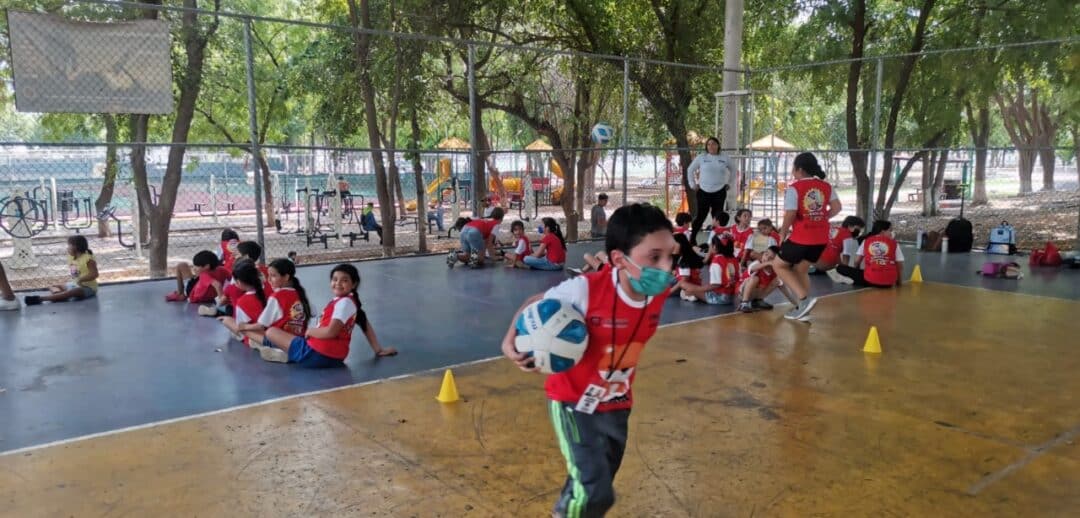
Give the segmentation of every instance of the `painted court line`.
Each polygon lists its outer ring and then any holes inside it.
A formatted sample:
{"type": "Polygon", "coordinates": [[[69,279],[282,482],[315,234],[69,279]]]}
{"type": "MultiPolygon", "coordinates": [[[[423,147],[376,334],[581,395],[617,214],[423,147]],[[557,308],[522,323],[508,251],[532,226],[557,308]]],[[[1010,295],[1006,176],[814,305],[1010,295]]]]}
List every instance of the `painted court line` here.
{"type": "Polygon", "coordinates": [[[971,496],[976,496],[984,489],[1027,465],[1051,449],[1061,444],[1072,441],[1075,437],[1080,436],[1080,425],[1077,426],[1038,446],[1030,450],[1025,456],[1013,463],[1008,465],[1001,469],[984,477],[967,489],[966,493],[971,496]]]}
{"type": "MultiPolygon", "coordinates": [[[[157,427],[190,420],[206,417],[313,396],[381,383],[416,377],[444,370],[480,364],[503,358],[502,354],[490,357],[418,371],[380,379],[366,381],[325,389],[294,394],[266,400],[147,423],[44,443],[6,451],[0,451],[0,457],[11,456],[103,437],[157,427]]],[[[737,311],[727,313],[707,316],[683,321],[661,324],[659,328],[672,327],[743,314],[737,311]]],[[[818,299],[857,293],[867,288],[821,295],[818,299]]],[[[786,302],[775,306],[779,307],[791,304],[786,302]]]]}

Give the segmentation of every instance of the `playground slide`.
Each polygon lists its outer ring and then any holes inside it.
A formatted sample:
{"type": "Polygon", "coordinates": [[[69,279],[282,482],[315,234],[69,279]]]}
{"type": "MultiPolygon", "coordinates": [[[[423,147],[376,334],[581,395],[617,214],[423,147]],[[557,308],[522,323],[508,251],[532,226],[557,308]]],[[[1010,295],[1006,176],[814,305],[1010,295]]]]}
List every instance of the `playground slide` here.
{"type": "Polygon", "coordinates": [[[432,194],[439,186],[441,184],[450,180],[451,174],[450,159],[439,159],[438,174],[436,179],[429,183],[427,187],[427,193],[432,194]]]}
{"type": "Polygon", "coordinates": [[[549,161],[549,168],[552,173],[560,179],[563,179],[563,173],[557,161],[552,158],[549,161]]]}

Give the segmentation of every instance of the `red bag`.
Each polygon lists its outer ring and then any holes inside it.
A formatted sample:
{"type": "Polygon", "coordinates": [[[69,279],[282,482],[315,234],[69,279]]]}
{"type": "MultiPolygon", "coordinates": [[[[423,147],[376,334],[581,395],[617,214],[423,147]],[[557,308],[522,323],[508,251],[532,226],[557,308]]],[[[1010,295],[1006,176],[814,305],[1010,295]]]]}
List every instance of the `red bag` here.
{"type": "Polygon", "coordinates": [[[1031,253],[1029,260],[1029,266],[1040,266],[1045,255],[1045,251],[1040,249],[1034,249],[1031,253]]]}
{"type": "Polygon", "coordinates": [[[1063,262],[1059,249],[1055,246],[1053,242],[1047,242],[1044,255],[1041,259],[1041,265],[1046,266],[1061,266],[1063,262]]]}

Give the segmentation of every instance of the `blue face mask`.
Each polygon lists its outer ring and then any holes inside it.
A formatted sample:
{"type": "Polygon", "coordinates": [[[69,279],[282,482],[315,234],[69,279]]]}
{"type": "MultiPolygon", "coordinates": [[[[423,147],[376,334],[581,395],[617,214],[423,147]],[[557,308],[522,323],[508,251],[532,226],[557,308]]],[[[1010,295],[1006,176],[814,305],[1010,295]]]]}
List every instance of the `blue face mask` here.
{"type": "Polygon", "coordinates": [[[632,261],[628,256],[624,255],[625,260],[640,270],[639,278],[629,277],[629,281],[633,290],[647,296],[655,296],[664,292],[671,284],[674,278],[671,272],[653,267],[641,267],[632,261]]]}
{"type": "Polygon", "coordinates": [[[537,227],[537,231],[539,234],[543,234],[544,232],[544,225],[543,227],[542,225],[537,227]]]}

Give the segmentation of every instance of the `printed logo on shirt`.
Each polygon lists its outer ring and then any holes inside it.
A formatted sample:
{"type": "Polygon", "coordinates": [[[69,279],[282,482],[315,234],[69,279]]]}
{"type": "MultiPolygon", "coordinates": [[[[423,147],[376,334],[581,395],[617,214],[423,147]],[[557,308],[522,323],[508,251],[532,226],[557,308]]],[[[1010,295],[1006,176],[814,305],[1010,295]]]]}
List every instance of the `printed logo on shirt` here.
{"type": "Polygon", "coordinates": [[[888,263],[888,256],[890,249],[889,245],[886,243],[881,241],[877,241],[869,244],[869,254],[870,260],[876,264],[882,265],[888,263]]]}
{"type": "Polygon", "coordinates": [[[605,381],[605,393],[600,399],[600,403],[611,403],[625,400],[630,388],[631,378],[638,362],[645,343],[637,342],[632,342],[628,345],[609,345],[604,348],[604,359],[601,360],[599,374],[601,379],[605,381]],[[613,369],[609,370],[612,356],[617,361],[613,369]]]}
{"type": "Polygon", "coordinates": [[[300,301],[295,301],[289,309],[289,318],[285,326],[286,331],[294,335],[299,336],[302,334],[305,321],[303,306],[300,301]]]}
{"type": "Polygon", "coordinates": [[[803,200],[803,207],[808,214],[814,214],[822,210],[825,204],[825,197],[822,191],[817,188],[811,188],[805,193],[803,200]]]}

